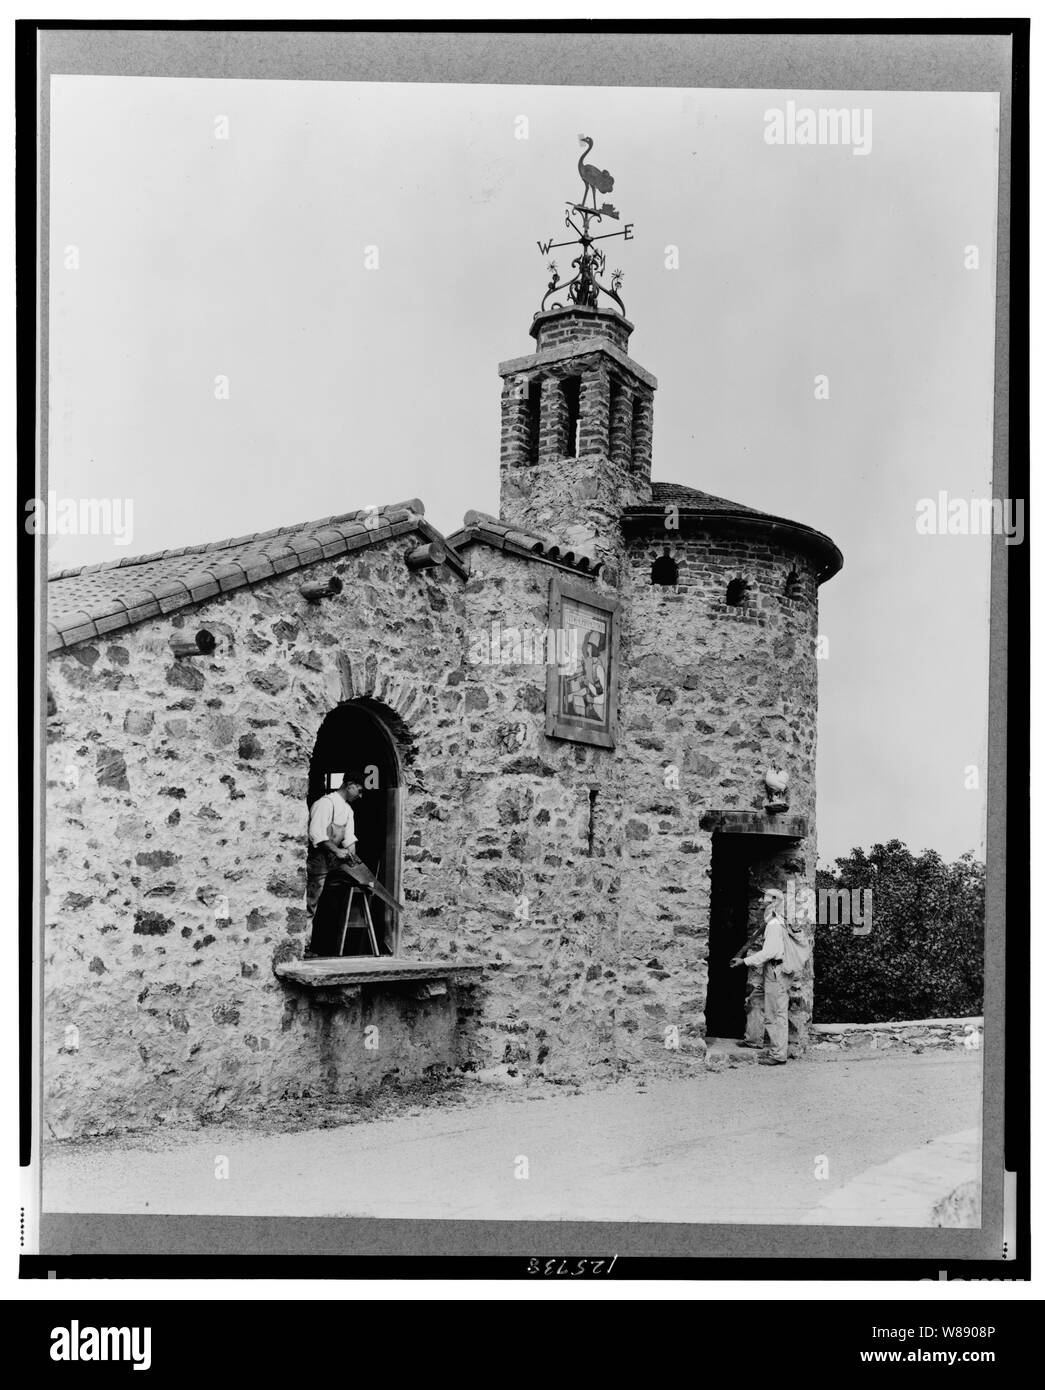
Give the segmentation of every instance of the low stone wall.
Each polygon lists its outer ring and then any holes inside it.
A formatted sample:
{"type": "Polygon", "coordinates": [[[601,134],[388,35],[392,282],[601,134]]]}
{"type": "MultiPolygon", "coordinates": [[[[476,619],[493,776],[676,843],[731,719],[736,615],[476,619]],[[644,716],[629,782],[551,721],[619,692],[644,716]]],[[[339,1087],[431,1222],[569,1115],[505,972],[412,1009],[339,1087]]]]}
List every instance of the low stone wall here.
{"type": "Polygon", "coordinates": [[[837,1052],[880,1050],[898,1050],[917,1053],[927,1049],[951,1049],[958,1048],[977,1050],[982,1047],[983,1021],[982,1017],[929,1019],[894,1022],[832,1024],[811,1024],[810,1031],[811,1053],[821,1055],[837,1052]]]}
{"type": "Polygon", "coordinates": [[[274,976],[209,1014],[205,981],[199,998],[191,985],[174,996],[158,989],[135,1012],[135,1037],[150,1071],[137,1069],[136,1057],[103,1038],[104,1064],[93,1057],[98,1041],[89,1023],[46,1057],[47,1133],[57,1139],[112,1134],[170,1124],[219,1124],[226,1114],[241,1117],[262,1106],[303,1098],[318,1101],[363,1100],[385,1086],[408,1085],[455,1073],[471,1063],[480,989],[469,982],[449,981],[446,994],[424,999],[410,983],[367,986],[342,1001],[320,1002],[313,992],[280,982],[274,976]],[[282,1009],[282,1020],[278,1027],[266,1026],[266,1015],[282,1009]],[[194,1054],[186,1068],[185,1048],[194,1054]]]}

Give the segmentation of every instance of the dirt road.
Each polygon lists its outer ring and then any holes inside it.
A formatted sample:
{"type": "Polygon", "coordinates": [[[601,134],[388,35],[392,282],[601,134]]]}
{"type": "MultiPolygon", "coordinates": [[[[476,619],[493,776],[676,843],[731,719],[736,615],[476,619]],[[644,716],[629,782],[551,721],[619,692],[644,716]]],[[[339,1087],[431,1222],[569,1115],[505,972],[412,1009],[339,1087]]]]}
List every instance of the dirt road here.
{"type": "Polygon", "coordinates": [[[340,1215],[535,1220],[579,1219],[632,1221],[833,1222],[844,1211],[846,1223],[899,1224],[922,1224],[922,1190],[926,1214],[950,1181],[975,1176],[962,1170],[961,1146],[944,1147],[950,1167],[894,1162],[943,1137],[979,1129],[980,1073],[978,1053],[953,1053],[791,1064],[785,1068],[737,1067],[678,1080],[624,1081],[595,1092],[567,1095],[487,1090],[478,1103],[428,1108],[368,1123],[259,1136],[241,1130],[163,1131],[122,1141],[50,1145],[44,1157],[44,1211],[256,1215],[340,1215]],[[889,1174],[898,1170],[893,1202],[889,1174]]]}

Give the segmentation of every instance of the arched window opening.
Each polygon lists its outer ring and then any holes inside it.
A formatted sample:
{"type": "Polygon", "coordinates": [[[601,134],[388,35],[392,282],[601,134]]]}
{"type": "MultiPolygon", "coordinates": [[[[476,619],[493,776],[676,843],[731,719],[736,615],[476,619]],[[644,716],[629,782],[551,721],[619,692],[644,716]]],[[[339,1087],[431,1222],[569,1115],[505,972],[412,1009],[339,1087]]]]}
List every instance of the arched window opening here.
{"type": "Polygon", "coordinates": [[[726,603],[731,606],[739,606],[745,603],[749,589],[748,582],[743,577],[736,577],[728,583],[726,591],[726,603]]]}
{"type": "Polygon", "coordinates": [[[579,433],[581,390],[581,378],[578,376],[566,377],[562,382],[562,392],[565,404],[565,458],[579,458],[579,433]]]}
{"type": "Polygon", "coordinates": [[[634,401],[631,425],[631,456],[630,461],[632,469],[637,467],[641,457],[640,445],[641,441],[641,434],[645,421],[648,402],[646,397],[637,394],[634,401]]]}
{"type": "Polygon", "coordinates": [[[541,379],[533,379],[527,384],[526,409],[528,434],[527,439],[527,461],[531,464],[536,464],[539,456],[541,417],[541,379]]]}
{"type": "Polygon", "coordinates": [[[792,568],[786,578],[784,588],[784,596],[789,599],[795,599],[799,597],[801,593],[801,581],[796,569],[792,568]]]}
{"type": "Polygon", "coordinates": [[[666,551],[664,554],[656,558],[651,568],[651,584],[665,586],[675,586],[678,581],[678,564],[666,551]]]}
{"type": "MultiPolygon", "coordinates": [[[[355,853],[392,897],[400,898],[401,861],[400,754],[395,737],[376,702],[349,701],[332,710],[320,727],[309,769],[307,801],[310,815],[316,802],[327,793],[337,791],[346,775],[363,789],[351,806],[356,839],[355,853]]],[[[331,882],[323,885],[313,916],[309,952],[316,957],[372,954],[360,893],[355,893],[348,912],[349,887],[331,882]]],[[[368,901],[380,955],[398,955],[400,923],[398,911],[370,895],[368,901]]],[[[310,874],[314,873],[314,855],[310,855],[310,874]]]]}

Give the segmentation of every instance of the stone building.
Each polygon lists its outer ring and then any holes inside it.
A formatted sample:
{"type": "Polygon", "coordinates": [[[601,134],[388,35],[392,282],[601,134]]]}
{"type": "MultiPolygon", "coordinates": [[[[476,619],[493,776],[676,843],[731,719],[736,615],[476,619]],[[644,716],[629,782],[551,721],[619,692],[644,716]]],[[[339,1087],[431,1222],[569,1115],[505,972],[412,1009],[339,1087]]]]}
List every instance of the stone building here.
{"type": "MultiPolygon", "coordinates": [[[[53,575],[49,583],[45,934],[45,1120],[52,1135],[71,1135],[219,1117],[289,1096],[362,1096],[382,1084],[505,1064],[522,1074],[572,1077],[600,1064],[678,1064],[702,1058],[706,1039],[742,1031],[744,972],[727,969],[762,885],[814,881],[817,587],[842,565],[835,544],[812,528],[652,477],[654,377],[628,354],[632,324],[619,312],[569,301],[534,316],[531,353],[502,363],[501,515],[473,513],[447,538],[430,526],[417,500],[53,575]],[[356,812],[361,854],[404,908],[376,911],[382,955],[308,959],[304,888],[306,804],[346,765],[366,770],[367,791],[356,812]],[[583,651],[556,651],[568,618],[583,651]]],[[[813,982],[794,985],[790,1027],[796,1052],[804,1048],[813,982]]]]}

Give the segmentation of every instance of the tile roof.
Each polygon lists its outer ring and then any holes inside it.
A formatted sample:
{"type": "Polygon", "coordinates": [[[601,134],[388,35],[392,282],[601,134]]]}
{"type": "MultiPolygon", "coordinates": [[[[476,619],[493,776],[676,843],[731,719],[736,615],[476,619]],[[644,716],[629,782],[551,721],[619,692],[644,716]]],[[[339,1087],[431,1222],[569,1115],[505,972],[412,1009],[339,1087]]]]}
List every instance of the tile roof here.
{"type": "Polygon", "coordinates": [[[662,517],[664,504],[676,504],[682,513],[707,518],[709,522],[735,522],[759,532],[769,532],[784,535],[799,548],[812,554],[817,564],[817,583],[823,583],[842,568],[843,558],[839,549],[829,537],[807,525],[771,514],[676,483],[653,481],[651,502],[624,508],[624,520],[639,527],[653,515],[662,517]]]}
{"type": "MultiPolygon", "coordinates": [[[[378,544],[394,536],[416,532],[425,540],[445,540],[424,518],[424,505],[418,498],[405,502],[348,512],[269,531],[54,572],[49,576],[47,591],[48,651],[111,634],[143,620],[191,607],[217,595],[359,549],[378,544]]],[[[459,555],[447,546],[447,563],[463,576],[467,571],[459,555]]]]}
{"type": "Polygon", "coordinates": [[[707,511],[723,511],[768,516],[750,507],[715,496],[688,486],[669,482],[653,481],[652,486],[652,497],[655,502],[673,502],[707,511]]]}
{"type": "Polygon", "coordinates": [[[465,513],[463,527],[447,537],[448,544],[458,549],[477,543],[484,543],[504,551],[594,576],[602,566],[602,561],[597,559],[593,550],[583,546],[571,546],[546,535],[504,522],[486,513],[472,510],[465,513]]]}

